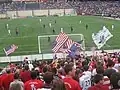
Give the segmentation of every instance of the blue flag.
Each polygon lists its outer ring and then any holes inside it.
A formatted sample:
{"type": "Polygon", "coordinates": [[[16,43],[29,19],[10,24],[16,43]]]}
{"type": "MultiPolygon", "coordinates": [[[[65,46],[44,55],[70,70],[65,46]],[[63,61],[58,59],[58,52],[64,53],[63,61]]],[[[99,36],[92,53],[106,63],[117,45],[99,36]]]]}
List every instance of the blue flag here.
{"type": "Polygon", "coordinates": [[[76,44],[73,44],[70,49],[69,56],[73,58],[75,58],[76,52],[78,48],[76,44]]]}

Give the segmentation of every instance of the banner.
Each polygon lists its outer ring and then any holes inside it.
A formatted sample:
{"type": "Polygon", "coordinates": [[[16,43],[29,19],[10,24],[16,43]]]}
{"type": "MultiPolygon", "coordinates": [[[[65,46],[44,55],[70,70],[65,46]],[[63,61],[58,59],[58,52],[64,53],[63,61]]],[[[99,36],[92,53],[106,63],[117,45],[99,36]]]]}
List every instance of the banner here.
{"type": "Polygon", "coordinates": [[[102,27],[104,28],[97,33],[94,33],[92,34],[92,38],[94,42],[97,46],[98,50],[99,49],[104,46],[104,43],[105,45],[107,41],[112,37],[113,37],[113,36],[105,26],[102,27]]]}

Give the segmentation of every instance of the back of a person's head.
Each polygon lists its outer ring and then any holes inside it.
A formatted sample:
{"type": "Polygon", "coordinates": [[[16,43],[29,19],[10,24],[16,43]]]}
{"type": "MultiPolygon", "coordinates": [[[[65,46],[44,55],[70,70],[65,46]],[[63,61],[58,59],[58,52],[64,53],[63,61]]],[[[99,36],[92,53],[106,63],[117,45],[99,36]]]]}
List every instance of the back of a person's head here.
{"type": "Polygon", "coordinates": [[[96,74],[94,77],[94,83],[96,84],[100,83],[101,80],[103,80],[103,75],[101,74],[96,74]]]}
{"type": "Polygon", "coordinates": [[[17,71],[14,75],[14,79],[19,79],[20,77],[20,75],[17,71]]]}
{"type": "Polygon", "coordinates": [[[10,74],[11,73],[10,68],[7,68],[6,70],[7,74],[10,74]]]}
{"type": "Polygon", "coordinates": [[[32,70],[31,73],[31,77],[32,79],[36,79],[37,77],[37,72],[34,70],[32,70]]]}
{"type": "Polygon", "coordinates": [[[66,90],[64,82],[60,79],[54,79],[52,85],[53,85],[51,90],[66,90]]]}
{"type": "Polygon", "coordinates": [[[110,78],[110,82],[112,85],[114,90],[115,89],[120,89],[120,73],[116,72],[117,73],[113,73],[110,78]]]}
{"type": "Polygon", "coordinates": [[[14,83],[14,85],[13,85],[8,89],[11,90],[23,90],[20,84],[18,83],[14,83]]]}
{"type": "Polygon", "coordinates": [[[102,66],[97,66],[96,70],[97,74],[103,74],[104,72],[104,67],[102,66]]]}
{"type": "Polygon", "coordinates": [[[66,74],[69,74],[70,70],[71,72],[73,68],[73,65],[72,64],[69,64],[65,65],[64,69],[66,74]]]}
{"type": "Polygon", "coordinates": [[[108,77],[109,78],[110,78],[112,74],[116,72],[114,69],[109,69],[105,70],[105,71],[103,75],[108,77]]]}
{"type": "Polygon", "coordinates": [[[56,68],[52,68],[52,72],[55,76],[57,73],[57,69],[56,68]]]}
{"type": "Polygon", "coordinates": [[[89,67],[88,65],[84,65],[83,67],[84,71],[88,71],[89,67]]]}
{"type": "Polygon", "coordinates": [[[47,66],[44,66],[42,71],[44,72],[42,73],[46,73],[48,70],[47,66]]]}
{"type": "Polygon", "coordinates": [[[64,62],[63,61],[59,64],[63,67],[64,66],[64,62]]]}
{"type": "Polygon", "coordinates": [[[5,69],[4,68],[1,72],[2,74],[6,74],[7,73],[5,69]]]}
{"type": "Polygon", "coordinates": [[[108,62],[107,66],[109,67],[113,67],[114,66],[114,62],[113,61],[109,59],[108,62]]]}
{"type": "Polygon", "coordinates": [[[51,84],[51,83],[53,79],[53,73],[51,72],[46,72],[43,76],[43,80],[44,80],[46,84],[51,84]]]}
{"type": "Polygon", "coordinates": [[[26,64],[24,67],[25,70],[29,70],[29,66],[26,64]]]}
{"type": "Polygon", "coordinates": [[[98,61],[96,67],[99,66],[103,66],[103,63],[99,61],[99,63],[98,61]]]}

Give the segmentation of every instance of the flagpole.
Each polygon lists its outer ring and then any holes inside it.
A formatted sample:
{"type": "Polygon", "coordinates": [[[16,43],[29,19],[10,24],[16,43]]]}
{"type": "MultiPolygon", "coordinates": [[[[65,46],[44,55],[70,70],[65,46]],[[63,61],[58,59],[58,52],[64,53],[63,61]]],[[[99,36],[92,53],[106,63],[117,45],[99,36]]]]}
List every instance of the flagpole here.
{"type": "Polygon", "coordinates": [[[10,64],[11,61],[12,60],[10,60],[8,55],[6,55],[6,57],[10,64]]]}
{"type": "Polygon", "coordinates": [[[66,54],[67,53],[63,52],[63,57],[65,61],[66,59],[66,54]]]}
{"type": "Polygon", "coordinates": [[[6,55],[7,60],[8,58],[9,64],[11,61],[8,56],[5,50],[5,48],[3,48],[4,51],[6,55]]]}
{"type": "Polygon", "coordinates": [[[76,69],[76,64],[75,57],[73,60],[74,64],[74,68],[76,69]]]}

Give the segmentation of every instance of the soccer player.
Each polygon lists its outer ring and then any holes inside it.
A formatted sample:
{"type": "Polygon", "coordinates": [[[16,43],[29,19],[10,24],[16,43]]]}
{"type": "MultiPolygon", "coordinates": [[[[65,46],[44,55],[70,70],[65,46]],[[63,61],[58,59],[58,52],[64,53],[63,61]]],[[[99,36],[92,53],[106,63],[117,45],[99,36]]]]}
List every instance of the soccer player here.
{"type": "Polygon", "coordinates": [[[73,31],[73,27],[71,25],[70,29],[71,27],[71,34],[73,31]]]}
{"type": "Polygon", "coordinates": [[[63,28],[59,29],[62,31],[60,32],[63,32],[63,28]]]}
{"type": "Polygon", "coordinates": [[[114,25],[112,23],[112,30],[114,30],[114,25]]]}
{"type": "Polygon", "coordinates": [[[32,79],[26,82],[25,83],[24,88],[25,86],[25,90],[36,90],[43,87],[43,82],[40,80],[35,79],[37,78],[37,72],[35,71],[31,71],[31,77],[32,79]]]}
{"type": "Polygon", "coordinates": [[[79,24],[81,24],[82,23],[80,19],[79,24]]]}
{"type": "Polygon", "coordinates": [[[88,29],[88,25],[86,23],[86,31],[88,29]]]}
{"type": "Polygon", "coordinates": [[[53,34],[55,34],[55,29],[53,27],[53,34]]]}
{"type": "Polygon", "coordinates": [[[19,31],[17,27],[16,29],[16,36],[20,35],[19,34],[19,31]]]}
{"type": "Polygon", "coordinates": [[[49,25],[50,29],[52,26],[52,24],[50,22],[49,25]]]}
{"type": "Polygon", "coordinates": [[[76,82],[73,78],[75,75],[75,70],[74,65],[70,64],[67,64],[64,69],[66,74],[66,76],[63,80],[67,90],[82,90],[82,89],[77,81],[76,82]]]}
{"type": "Polygon", "coordinates": [[[12,36],[11,35],[11,30],[9,28],[8,33],[8,35],[12,36]]]}
{"type": "Polygon", "coordinates": [[[7,23],[5,26],[6,30],[10,29],[9,28],[9,25],[7,23]]]}
{"type": "Polygon", "coordinates": [[[55,19],[55,23],[56,25],[56,21],[55,19]]]}
{"type": "Polygon", "coordinates": [[[41,23],[41,21],[43,20],[39,19],[40,23],[41,23]]]}
{"type": "Polygon", "coordinates": [[[43,24],[43,28],[45,28],[45,24],[43,24]]]}
{"type": "Polygon", "coordinates": [[[50,42],[50,37],[48,35],[48,42],[50,42]]]}

